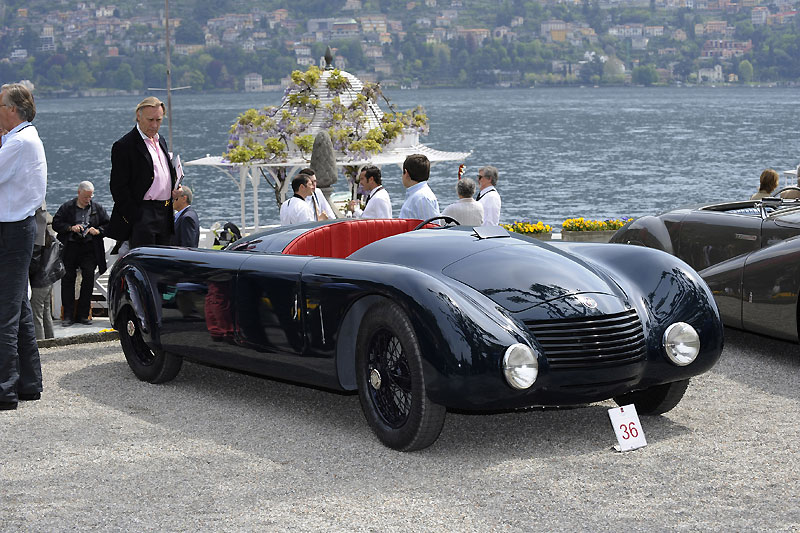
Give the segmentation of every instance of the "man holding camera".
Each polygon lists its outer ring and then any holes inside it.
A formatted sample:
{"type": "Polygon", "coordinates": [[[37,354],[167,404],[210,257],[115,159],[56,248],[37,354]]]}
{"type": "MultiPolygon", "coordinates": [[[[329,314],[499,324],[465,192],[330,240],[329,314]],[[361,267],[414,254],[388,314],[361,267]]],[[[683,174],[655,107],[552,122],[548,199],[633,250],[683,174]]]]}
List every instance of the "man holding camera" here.
{"type": "Polygon", "coordinates": [[[63,319],[62,326],[70,326],[76,321],[85,324],[92,324],[89,317],[96,267],[101,275],[106,269],[105,253],[103,238],[110,219],[104,208],[98,203],[92,200],[95,186],[89,181],[79,183],[77,197],[62,204],[54,216],[52,226],[60,241],[64,244],[63,259],[66,273],[61,282],[61,296],[63,308],[63,319]],[[75,282],[78,268],[82,277],[77,309],[75,309],[75,282]]]}

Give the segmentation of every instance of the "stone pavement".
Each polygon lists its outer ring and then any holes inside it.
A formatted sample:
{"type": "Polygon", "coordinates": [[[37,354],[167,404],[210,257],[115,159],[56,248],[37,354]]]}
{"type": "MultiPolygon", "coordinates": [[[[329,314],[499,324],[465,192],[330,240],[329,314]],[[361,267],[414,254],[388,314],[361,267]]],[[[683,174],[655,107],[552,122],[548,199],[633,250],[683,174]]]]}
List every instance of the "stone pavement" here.
{"type": "Polygon", "coordinates": [[[63,327],[61,320],[54,320],[54,332],[55,338],[37,341],[40,348],[46,348],[71,344],[112,340],[118,339],[118,335],[116,331],[111,328],[109,317],[99,317],[93,317],[91,325],[87,325],[76,323],[68,327],[63,327]]]}
{"type": "Polygon", "coordinates": [[[449,411],[442,434],[434,445],[418,452],[400,453],[384,447],[367,427],[357,394],[339,394],[186,362],[175,380],[158,386],[140,381],[131,372],[117,340],[42,349],[44,390],[40,401],[23,401],[17,410],[0,412],[0,530],[7,532],[154,532],[171,531],[244,532],[505,532],[509,533],[618,531],[622,532],[725,531],[800,533],[800,359],[797,345],[726,329],[724,355],[711,371],[693,379],[679,406],[662,416],[640,417],[648,445],[622,454],[611,449],[616,441],[607,411],[614,403],[601,402],[576,409],[532,409],[484,414],[449,411]]]}

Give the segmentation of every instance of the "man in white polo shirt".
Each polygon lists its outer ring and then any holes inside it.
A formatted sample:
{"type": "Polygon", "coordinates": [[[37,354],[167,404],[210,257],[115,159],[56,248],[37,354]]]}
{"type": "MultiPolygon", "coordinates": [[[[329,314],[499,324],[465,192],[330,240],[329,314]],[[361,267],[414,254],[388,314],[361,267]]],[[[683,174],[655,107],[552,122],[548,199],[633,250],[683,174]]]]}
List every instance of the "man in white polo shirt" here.
{"type": "Polygon", "coordinates": [[[293,196],[284,201],[280,209],[280,219],[281,225],[285,225],[296,224],[315,220],[311,207],[306,202],[306,198],[313,194],[313,188],[310,177],[306,174],[298,174],[292,181],[293,196]]]}

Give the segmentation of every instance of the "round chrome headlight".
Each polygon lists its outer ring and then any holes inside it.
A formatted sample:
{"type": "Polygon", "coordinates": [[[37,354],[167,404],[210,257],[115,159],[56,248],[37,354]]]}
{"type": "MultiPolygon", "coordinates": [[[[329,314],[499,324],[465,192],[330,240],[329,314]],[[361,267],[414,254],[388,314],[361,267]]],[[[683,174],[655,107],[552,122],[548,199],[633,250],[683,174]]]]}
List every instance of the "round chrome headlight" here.
{"type": "Polygon", "coordinates": [[[535,354],[531,348],[526,345],[520,343],[509,346],[504,355],[503,362],[503,370],[505,378],[510,385],[516,389],[527,389],[534,383],[538,375],[538,362],[535,354]]]}
{"type": "Polygon", "coordinates": [[[693,362],[699,353],[700,345],[699,335],[691,325],[683,322],[676,322],[669,326],[664,333],[663,343],[666,354],[670,361],[679,366],[684,366],[693,362]]]}

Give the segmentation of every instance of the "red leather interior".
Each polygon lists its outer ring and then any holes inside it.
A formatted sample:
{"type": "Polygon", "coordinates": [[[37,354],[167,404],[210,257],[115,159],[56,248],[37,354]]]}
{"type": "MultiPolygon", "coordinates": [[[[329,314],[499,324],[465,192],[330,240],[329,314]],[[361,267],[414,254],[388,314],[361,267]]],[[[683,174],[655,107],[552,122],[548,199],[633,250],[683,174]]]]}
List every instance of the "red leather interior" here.
{"type": "Polygon", "coordinates": [[[345,258],[360,248],[383,238],[407,232],[413,229],[420,224],[421,220],[411,219],[353,219],[330,224],[315,228],[294,239],[283,250],[282,254],[303,255],[337,258],[345,258]]]}

